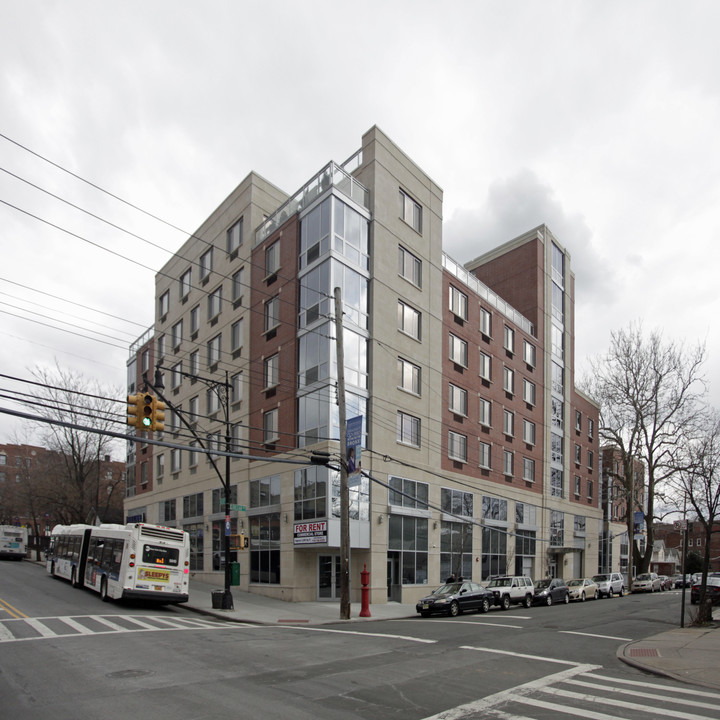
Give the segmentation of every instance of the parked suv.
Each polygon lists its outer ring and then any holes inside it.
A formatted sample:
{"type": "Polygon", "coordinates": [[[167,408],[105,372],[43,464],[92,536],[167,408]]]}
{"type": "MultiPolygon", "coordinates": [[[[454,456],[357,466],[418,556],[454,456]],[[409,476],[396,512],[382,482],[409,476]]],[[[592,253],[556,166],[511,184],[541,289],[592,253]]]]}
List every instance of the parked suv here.
{"type": "Polygon", "coordinates": [[[507,610],[511,604],[523,604],[524,607],[528,608],[532,605],[534,594],[534,586],[532,581],[529,577],[523,576],[503,576],[493,578],[488,585],[488,589],[492,591],[493,595],[493,605],[499,605],[503,610],[507,610]]]}
{"type": "Polygon", "coordinates": [[[534,604],[544,604],[548,606],[560,602],[568,604],[569,600],[569,593],[567,585],[564,579],[560,578],[545,578],[534,581],[534,585],[535,591],[533,601],[534,604]]]}
{"type": "Polygon", "coordinates": [[[619,573],[609,573],[605,574],[599,574],[592,577],[592,579],[598,586],[599,593],[601,597],[606,597],[610,598],[615,594],[620,596],[624,596],[624,577],[619,573]]]}

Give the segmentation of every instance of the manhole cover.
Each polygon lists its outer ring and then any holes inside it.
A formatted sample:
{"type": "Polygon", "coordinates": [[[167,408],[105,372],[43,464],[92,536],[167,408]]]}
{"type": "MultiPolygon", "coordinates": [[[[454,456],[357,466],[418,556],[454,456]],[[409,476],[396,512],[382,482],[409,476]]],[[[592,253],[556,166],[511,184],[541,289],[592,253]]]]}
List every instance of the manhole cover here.
{"type": "Polygon", "coordinates": [[[631,657],[660,657],[658,650],[653,648],[632,648],[629,653],[631,657]]]}
{"type": "Polygon", "coordinates": [[[114,679],[124,679],[133,678],[150,675],[154,674],[153,671],[142,670],[138,669],[128,669],[107,674],[106,677],[114,679]]]}

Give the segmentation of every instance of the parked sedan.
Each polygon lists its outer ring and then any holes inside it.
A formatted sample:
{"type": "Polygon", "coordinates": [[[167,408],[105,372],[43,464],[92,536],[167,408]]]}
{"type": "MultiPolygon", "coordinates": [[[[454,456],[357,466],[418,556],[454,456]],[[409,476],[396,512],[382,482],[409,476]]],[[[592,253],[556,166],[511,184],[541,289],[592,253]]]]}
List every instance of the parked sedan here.
{"type": "Polygon", "coordinates": [[[661,585],[661,590],[665,591],[666,590],[672,589],[673,584],[671,580],[668,576],[664,575],[659,575],[658,577],[660,581],[661,585]]]}
{"type": "Polygon", "coordinates": [[[587,599],[598,599],[599,595],[599,589],[597,584],[592,580],[588,578],[578,578],[567,581],[570,600],[580,601],[583,602],[587,599]]]}
{"type": "Polygon", "coordinates": [[[465,581],[461,582],[448,583],[439,587],[430,595],[419,600],[416,605],[416,611],[426,618],[434,613],[440,613],[455,616],[465,611],[476,610],[483,613],[488,612],[493,598],[493,593],[474,582],[465,581]]]}
{"type": "Polygon", "coordinates": [[[691,575],[687,574],[684,577],[681,573],[672,577],[675,589],[681,589],[685,587],[691,587],[691,575]]]}
{"type": "MultiPolygon", "coordinates": [[[[713,604],[720,604],[720,577],[708,576],[706,587],[706,598],[710,598],[713,604]]],[[[691,588],[690,600],[692,604],[697,604],[699,601],[701,586],[701,579],[697,584],[693,584],[691,588]]]]}
{"type": "Polygon", "coordinates": [[[549,606],[555,603],[569,603],[569,593],[567,585],[564,579],[560,578],[545,578],[534,581],[534,586],[535,590],[533,600],[533,604],[543,604],[549,606]]]}
{"type": "Polygon", "coordinates": [[[634,580],[631,588],[631,592],[654,592],[662,590],[660,579],[656,573],[640,573],[634,580]]]}

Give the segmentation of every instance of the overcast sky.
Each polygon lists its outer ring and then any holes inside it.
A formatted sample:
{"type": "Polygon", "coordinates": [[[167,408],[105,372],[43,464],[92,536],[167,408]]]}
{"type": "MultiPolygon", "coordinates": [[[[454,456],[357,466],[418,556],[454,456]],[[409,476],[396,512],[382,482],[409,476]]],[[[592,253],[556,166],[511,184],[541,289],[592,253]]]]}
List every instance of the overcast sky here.
{"type": "MultiPolygon", "coordinates": [[[[290,194],[331,159],[341,162],[359,148],[362,134],[376,123],[444,189],[444,249],[462,263],[544,222],[571,253],[576,279],[576,350],[579,376],[590,358],[607,351],[611,333],[641,319],[647,331],[660,329],[668,339],[708,345],[707,374],[720,407],[718,258],[720,241],[720,2],[662,0],[409,2],[264,2],[163,0],[126,2],[0,0],[0,201],[2,264],[0,275],[0,373],[27,378],[32,367],[59,364],[125,393],[127,346],[154,322],[154,273],[252,169],[290,194]],[[181,229],[169,227],[71,177],[14,143],[21,145],[181,229]],[[120,227],[115,229],[26,184],[32,183],[120,227]]],[[[0,442],[10,442],[18,425],[0,414],[0,442]]]]}

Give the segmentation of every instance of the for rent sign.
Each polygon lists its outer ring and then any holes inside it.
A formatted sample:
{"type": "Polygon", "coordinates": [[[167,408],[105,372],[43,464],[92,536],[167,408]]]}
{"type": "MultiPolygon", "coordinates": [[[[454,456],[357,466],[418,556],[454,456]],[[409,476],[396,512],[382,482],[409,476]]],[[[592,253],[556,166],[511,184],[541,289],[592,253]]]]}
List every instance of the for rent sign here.
{"type": "Polygon", "coordinates": [[[294,545],[313,544],[327,544],[327,521],[321,522],[295,523],[293,528],[294,538],[294,545]]]}

